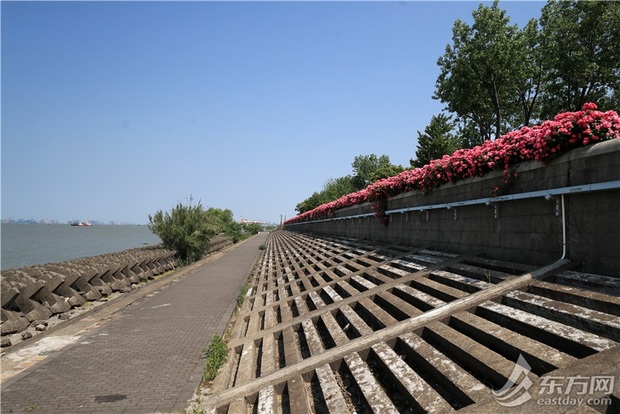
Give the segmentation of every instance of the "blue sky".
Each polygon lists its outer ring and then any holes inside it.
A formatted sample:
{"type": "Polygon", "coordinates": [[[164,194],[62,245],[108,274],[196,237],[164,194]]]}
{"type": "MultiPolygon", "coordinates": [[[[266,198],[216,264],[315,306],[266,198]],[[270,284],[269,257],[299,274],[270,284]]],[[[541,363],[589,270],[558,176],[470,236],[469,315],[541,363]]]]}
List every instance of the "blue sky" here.
{"type": "MultiPolygon", "coordinates": [[[[2,93],[2,218],[72,219],[146,223],[155,210],[167,210],[192,196],[206,207],[229,208],[239,217],[276,222],[295,215],[295,205],[323,187],[325,180],[351,174],[351,163],[356,155],[387,154],[393,163],[407,166],[415,153],[417,134],[443,106],[431,98],[439,71],[436,62],[451,41],[451,29],[456,18],[469,22],[478,2],[2,2],[2,93]]],[[[531,18],[538,17],[545,2],[501,2],[513,21],[521,27],[531,18]]]]}

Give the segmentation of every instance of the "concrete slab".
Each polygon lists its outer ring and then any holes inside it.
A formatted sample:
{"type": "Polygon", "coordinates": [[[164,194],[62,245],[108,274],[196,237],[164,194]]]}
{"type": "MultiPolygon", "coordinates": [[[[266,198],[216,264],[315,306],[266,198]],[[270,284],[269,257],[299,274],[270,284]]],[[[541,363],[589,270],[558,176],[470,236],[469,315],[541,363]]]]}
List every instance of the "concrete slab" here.
{"type": "MultiPolygon", "coordinates": [[[[235,321],[228,363],[210,393],[202,395],[201,409],[211,413],[260,412],[264,410],[278,412],[442,412],[512,412],[495,399],[493,391],[502,388],[513,375],[518,355],[524,355],[532,362],[526,377],[540,388],[541,378],[573,367],[582,367],[587,361],[606,353],[618,359],[617,298],[601,292],[589,293],[581,288],[567,288],[552,281],[555,274],[564,271],[568,262],[561,261],[539,268],[469,255],[457,255],[427,249],[417,250],[395,245],[374,245],[358,240],[279,231],[271,234],[245,303],[235,321]],[[226,379],[242,370],[247,379],[237,383],[226,379]],[[562,312],[562,323],[544,317],[562,312]],[[244,358],[241,351],[247,348],[253,350],[244,358]],[[569,316],[578,309],[579,315],[569,316]]],[[[608,367],[607,371],[620,375],[620,369],[608,367]]],[[[529,412],[538,412],[530,406],[529,412]]]]}

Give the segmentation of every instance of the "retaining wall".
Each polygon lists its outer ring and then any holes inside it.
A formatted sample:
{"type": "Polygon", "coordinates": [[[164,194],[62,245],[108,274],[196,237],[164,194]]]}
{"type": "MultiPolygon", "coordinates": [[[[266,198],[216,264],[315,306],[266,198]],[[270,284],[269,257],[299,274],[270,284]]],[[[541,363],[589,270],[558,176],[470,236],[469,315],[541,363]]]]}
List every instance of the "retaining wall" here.
{"type": "Polygon", "coordinates": [[[486,256],[500,260],[524,262],[537,265],[549,263],[560,258],[564,252],[561,196],[545,197],[538,192],[533,197],[509,201],[505,199],[512,195],[564,188],[571,188],[564,198],[566,241],[566,257],[580,265],[582,271],[620,277],[620,190],[617,185],[620,178],[620,138],[577,149],[563,155],[548,165],[533,161],[516,165],[517,177],[509,186],[502,184],[502,171],[494,171],[482,177],[473,178],[442,186],[425,195],[418,191],[402,194],[389,199],[387,211],[489,198],[496,185],[505,191],[504,197],[498,197],[481,204],[430,208],[425,210],[389,214],[390,221],[386,227],[367,214],[372,213],[371,204],[367,203],[339,210],[329,220],[288,224],[285,229],[301,232],[309,232],[404,244],[416,247],[427,247],[456,253],[483,252],[486,256]],[[607,190],[584,192],[591,183],[616,183],[607,190]]]}

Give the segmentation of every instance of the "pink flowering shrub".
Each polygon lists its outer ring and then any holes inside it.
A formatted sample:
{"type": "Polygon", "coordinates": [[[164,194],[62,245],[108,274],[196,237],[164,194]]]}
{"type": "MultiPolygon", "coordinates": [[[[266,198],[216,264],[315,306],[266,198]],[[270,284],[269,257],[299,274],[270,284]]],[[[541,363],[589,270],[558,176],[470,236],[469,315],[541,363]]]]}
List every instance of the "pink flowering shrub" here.
{"type": "Polygon", "coordinates": [[[443,184],[475,176],[482,176],[489,171],[503,169],[505,178],[514,178],[508,170],[513,165],[524,161],[533,160],[548,163],[560,155],[572,149],[602,141],[620,138],[620,117],[616,111],[600,112],[595,103],[585,103],[580,111],[562,113],[555,116],[553,120],[547,120],[536,126],[522,128],[508,133],[494,141],[486,141],[481,145],[468,149],[457,150],[451,155],[445,155],[440,159],[433,160],[423,167],[407,170],[395,176],[379,180],[360,191],[347,195],[290,219],[286,223],[299,222],[330,218],[336,210],[369,201],[373,203],[373,210],[376,217],[382,224],[387,224],[386,208],[388,198],[402,193],[418,190],[426,194],[443,184]]]}

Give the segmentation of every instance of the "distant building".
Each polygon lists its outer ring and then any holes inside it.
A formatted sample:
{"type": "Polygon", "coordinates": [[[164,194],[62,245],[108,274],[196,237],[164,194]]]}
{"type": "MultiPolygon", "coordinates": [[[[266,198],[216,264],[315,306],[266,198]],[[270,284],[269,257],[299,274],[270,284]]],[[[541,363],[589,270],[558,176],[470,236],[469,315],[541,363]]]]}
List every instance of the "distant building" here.
{"type": "Polygon", "coordinates": [[[257,224],[264,225],[267,223],[264,221],[254,220],[242,218],[238,221],[242,224],[257,224]]]}

